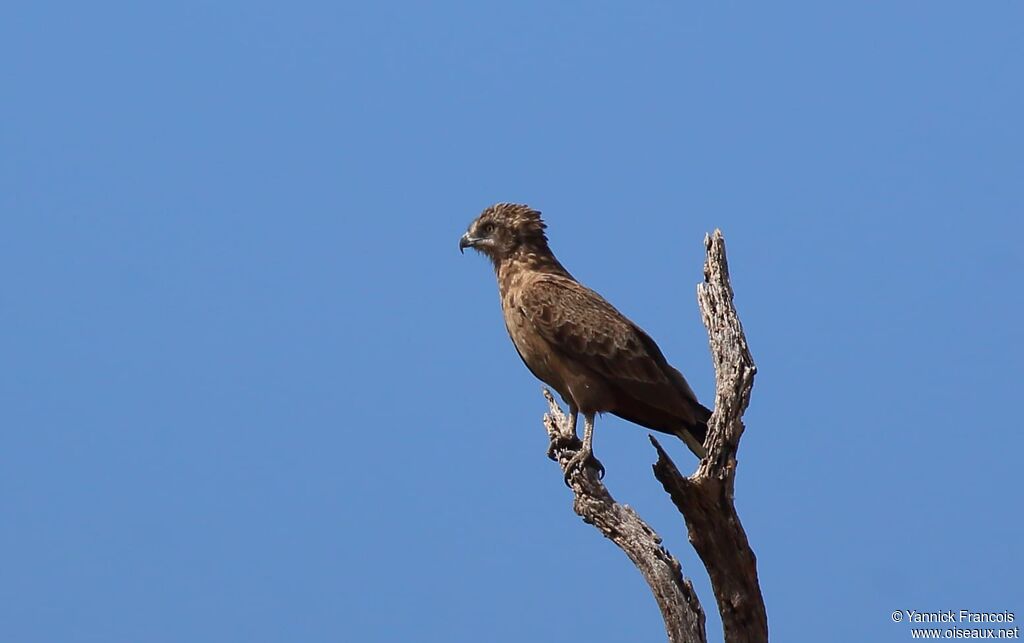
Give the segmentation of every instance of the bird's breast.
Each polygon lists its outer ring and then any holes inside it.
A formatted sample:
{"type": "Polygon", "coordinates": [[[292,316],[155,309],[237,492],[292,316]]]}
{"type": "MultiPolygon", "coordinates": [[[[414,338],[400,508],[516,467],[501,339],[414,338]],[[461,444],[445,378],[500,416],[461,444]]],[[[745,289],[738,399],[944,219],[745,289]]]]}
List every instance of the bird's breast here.
{"type": "Polygon", "coordinates": [[[537,330],[520,305],[515,300],[514,296],[503,297],[503,315],[509,335],[518,353],[525,364],[536,377],[559,391],[563,388],[562,378],[558,374],[551,363],[551,348],[537,330]]]}

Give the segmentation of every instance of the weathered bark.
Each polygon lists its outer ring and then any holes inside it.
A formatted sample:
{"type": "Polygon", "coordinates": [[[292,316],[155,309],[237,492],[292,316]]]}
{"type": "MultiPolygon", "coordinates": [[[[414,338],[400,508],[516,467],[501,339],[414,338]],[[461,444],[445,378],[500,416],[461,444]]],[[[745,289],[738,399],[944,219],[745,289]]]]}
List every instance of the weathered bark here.
{"type": "MultiPolygon", "coordinates": [[[[625,552],[647,581],[661,610],[670,643],[706,643],[704,614],[691,582],[682,575],[680,563],[661,545],[662,538],[628,506],[617,503],[591,467],[580,467],[570,472],[567,481],[574,494],[574,510],[587,523],[593,525],[625,552]]],[[[558,461],[564,473],[570,460],[582,445],[571,433],[568,421],[549,391],[545,388],[544,392],[549,404],[549,411],[543,419],[552,443],[549,455],[558,461]]]]}
{"type": "Polygon", "coordinates": [[[716,378],[715,410],[709,421],[708,437],[705,444],[709,454],[690,478],[683,477],[668,455],[652,437],[659,456],[654,468],[656,478],[661,482],[686,521],[690,541],[707,569],[723,623],[724,639],[727,643],[755,643],[768,641],[767,616],[757,577],[756,558],[750,546],[734,505],[734,489],[739,441],[744,430],[742,416],[748,405],[756,368],[748,348],[744,333],[733,303],[733,291],[729,277],[724,240],[720,231],[705,239],[707,257],[704,268],[705,281],[698,286],[698,299],[704,323],[708,331],[716,378]]]}
{"type": "MultiPolygon", "coordinates": [[[[716,375],[716,400],[705,444],[708,454],[691,477],[684,477],[654,437],[650,438],[659,455],[653,471],[686,521],[690,541],[706,567],[720,611],[726,643],[758,643],[768,641],[767,617],[757,578],[756,561],[733,504],[737,449],[744,428],[742,416],[748,404],[756,370],[734,305],[723,236],[718,229],[705,239],[707,256],[704,268],[704,282],[698,286],[698,301],[708,333],[716,375]]],[[[588,523],[596,527],[628,555],[647,581],[660,607],[670,643],[706,643],[704,612],[689,580],[683,576],[680,564],[661,545],[661,539],[630,507],[616,503],[593,469],[586,467],[571,472],[567,480],[574,493],[574,510],[588,523]]],[[[550,409],[544,419],[552,445],[549,453],[564,469],[579,447],[566,418],[549,392],[545,390],[550,409]]]]}

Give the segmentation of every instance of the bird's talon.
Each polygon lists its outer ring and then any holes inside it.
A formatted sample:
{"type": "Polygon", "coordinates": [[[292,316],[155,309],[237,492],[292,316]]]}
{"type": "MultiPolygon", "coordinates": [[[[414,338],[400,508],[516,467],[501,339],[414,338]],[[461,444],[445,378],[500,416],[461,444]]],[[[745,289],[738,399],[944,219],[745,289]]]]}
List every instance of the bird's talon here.
{"type": "Polygon", "coordinates": [[[579,438],[574,436],[570,437],[563,435],[556,435],[550,439],[549,445],[547,451],[547,457],[554,461],[558,461],[557,451],[569,449],[577,450],[582,446],[579,438]]]}
{"type": "Polygon", "coordinates": [[[572,465],[572,461],[567,466],[564,471],[564,481],[567,487],[571,488],[571,484],[570,479],[572,475],[575,471],[572,465]]]}
{"type": "Polygon", "coordinates": [[[599,480],[604,478],[605,473],[605,469],[602,463],[588,451],[581,449],[569,460],[565,467],[564,474],[564,479],[567,486],[570,486],[570,479],[574,473],[586,466],[593,468],[596,472],[599,480]]]}
{"type": "Polygon", "coordinates": [[[546,454],[550,460],[557,461],[557,454],[556,456],[557,445],[555,441],[551,441],[547,449],[546,454]]]}

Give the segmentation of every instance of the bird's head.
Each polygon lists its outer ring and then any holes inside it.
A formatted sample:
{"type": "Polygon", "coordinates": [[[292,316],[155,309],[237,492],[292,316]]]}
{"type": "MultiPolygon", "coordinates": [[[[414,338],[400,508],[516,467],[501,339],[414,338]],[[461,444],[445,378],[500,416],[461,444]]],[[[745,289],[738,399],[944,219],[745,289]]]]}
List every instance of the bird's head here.
{"type": "Polygon", "coordinates": [[[498,203],[487,208],[471,223],[459,243],[460,252],[471,247],[486,255],[496,264],[523,248],[542,250],[547,248],[547,239],[544,231],[546,227],[539,212],[525,205],[509,203],[498,203]]]}

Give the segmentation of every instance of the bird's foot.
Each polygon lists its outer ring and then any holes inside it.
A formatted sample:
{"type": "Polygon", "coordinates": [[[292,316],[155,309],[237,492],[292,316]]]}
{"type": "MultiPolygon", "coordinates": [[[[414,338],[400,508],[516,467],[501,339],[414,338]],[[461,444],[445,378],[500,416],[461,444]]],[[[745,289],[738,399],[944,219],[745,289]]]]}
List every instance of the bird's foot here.
{"type": "Polygon", "coordinates": [[[582,448],[582,443],[578,437],[574,435],[570,436],[563,434],[559,434],[551,437],[547,453],[547,457],[554,461],[558,462],[558,452],[564,450],[570,450],[577,451],[582,448]]]}
{"type": "Polygon", "coordinates": [[[570,487],[570,477],[578,470],[582,471],[583,466],[589,466],[597,471],[598,479],[603,479],[605,473],[605,469],[601,462],[595,457],[590,449],[585,449],[581,447],[565,466],[564,473],[565,484],[570,487]]]}

